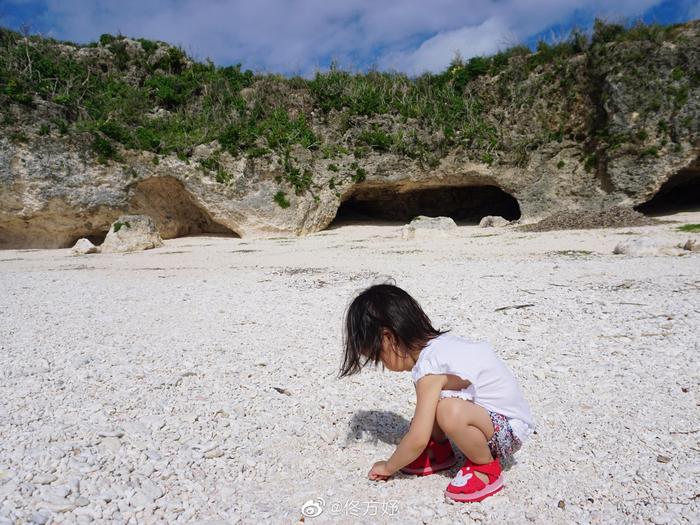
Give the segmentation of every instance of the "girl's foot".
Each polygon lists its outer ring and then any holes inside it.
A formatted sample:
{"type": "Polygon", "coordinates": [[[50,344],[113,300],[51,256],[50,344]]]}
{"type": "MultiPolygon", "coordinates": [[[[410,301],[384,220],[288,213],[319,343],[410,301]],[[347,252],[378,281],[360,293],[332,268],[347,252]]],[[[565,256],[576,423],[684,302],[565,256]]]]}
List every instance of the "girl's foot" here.
{"type": "Polygon", "coordinates": [[[401,470],[404,474],[427,475],[449,468],[455,463],[456,459],[454,452],[447,438],[440,442],[435,441],[432,436],[426,448],[419,457],[401,470]]]}
{"type": "Polygon", "coordinates": [[[475,502],[480,501],[494,494],[502,489],[504,485],[501,473],[502,469],[499,460],[495,459],[494,461],[484,464],[475,464],[468,459],[455,477],[445,490],[445,496],[457,501],[466,502],[475,502]],[[486,480],[479,479],[482,474],[486,476],[486,480]]]}

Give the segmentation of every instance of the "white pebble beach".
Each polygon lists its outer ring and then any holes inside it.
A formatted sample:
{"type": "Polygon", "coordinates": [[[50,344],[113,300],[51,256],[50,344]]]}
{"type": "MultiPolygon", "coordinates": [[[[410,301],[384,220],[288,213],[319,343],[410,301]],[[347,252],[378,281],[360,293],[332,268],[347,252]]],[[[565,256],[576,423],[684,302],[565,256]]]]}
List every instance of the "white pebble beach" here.
{"type": "Polygon", "coordinates": [[[700,253],[638,257],[612,254],[618,241],[642,236],[677,245],[699,235],[677,231],[681,223],[700,223],[700,211],[665,218],[677,221],[646,227],[530,233],[511,228],[457,227],[451,239],[401,239],[401,224],[349,224],[300,238],[245,239],[207,235],[166,240],[162,247],[137,253],[71,256],[68,250],[4,250],[0,259],[0,524],[11,523],[430,523],[700,523],[700,353],[700,253]],[[505,489],[480,503],[447,502],[442,493],[459,466],[422,479],[400,474],[383,483],[367,479],[373,462],[388,459],[412,418],[415,396],[411,375],[370,368],[351,378],[336,379],[342,355],[342,314],[355,293],[387,274],[419,301],[435,326],[469,338],[489,341],[518,379],[535,418],[536,432],[516,456],[517,464],[505,474],[505,489]]]}

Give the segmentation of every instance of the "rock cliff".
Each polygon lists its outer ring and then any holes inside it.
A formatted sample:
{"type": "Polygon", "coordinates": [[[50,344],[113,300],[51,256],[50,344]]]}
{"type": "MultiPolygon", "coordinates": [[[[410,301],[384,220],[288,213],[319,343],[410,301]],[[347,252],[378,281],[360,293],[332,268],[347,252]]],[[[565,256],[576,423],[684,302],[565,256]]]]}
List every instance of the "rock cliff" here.
{"type": "Polygon", "coordinates": [[[410,79],[398,74],[351,75],[334,69],[311,80],[253,75],[236,67],[222,68],[194,62],[167,44],[105,36],[87,47],[19,35],[2,29],[0,39],[0,248],[71,246],[81,236],[100,242],[117,216],[127,213],[150,215],[164,239],[200,232],[231,233],[242,237],[304,234],[325,229],[336,217],[357,214],[405,220],[424,213],[477,222],[485,215],[533,219],[561,210],[591,210],[614,206],[653,207],[656,200],[700,205],[700,119],[700,21],[678,26],[623,28],[600,23],[590,40],[578,34],[559,46],[540,45],[535,53],[519,47],[492,57],[455,61],[445,73],[410,79]]]}

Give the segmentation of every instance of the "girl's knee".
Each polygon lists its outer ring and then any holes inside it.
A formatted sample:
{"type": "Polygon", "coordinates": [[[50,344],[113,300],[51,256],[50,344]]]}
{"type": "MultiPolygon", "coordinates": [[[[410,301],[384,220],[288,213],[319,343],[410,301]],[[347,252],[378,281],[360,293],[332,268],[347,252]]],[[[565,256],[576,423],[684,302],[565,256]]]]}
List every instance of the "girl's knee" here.
{"type": "Polygon", "coordinates": [[[441,398],[438,403],[436,413],[436,418],[441,428],[446,431],[449,431],[464,423],[464,407],[460,406],[461,403],[467,403],[463,400],[454,398],[441,398]]]}
{"type": "Polygon", "coordinates": [[[488,439],[493,433],[493,427],[487,411],[482,407],[472,402],[458,398],[443,398],[439,400],[436,413],[436,418],[440,426],[444,431],[448,432],[462,428],[466,425],[474,426],[481,430],[488,439]]]}

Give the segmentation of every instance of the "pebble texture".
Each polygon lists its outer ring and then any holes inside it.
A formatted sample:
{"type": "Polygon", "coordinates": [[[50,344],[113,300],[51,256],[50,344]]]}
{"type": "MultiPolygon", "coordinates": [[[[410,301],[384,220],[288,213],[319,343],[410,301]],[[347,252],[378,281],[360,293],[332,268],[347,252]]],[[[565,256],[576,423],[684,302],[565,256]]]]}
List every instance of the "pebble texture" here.
{"type": "Polygon", "coordinates": [[[698,523],[698,431],[700,288],[697,252],[667,257],[612,255],[615,244],[633,234],[675,244],[689,237],[664,224],[634,229],[539,233],[525,233],[506,228],[486,237],[479,227],[458,227],[450,239],[402,240],[400,227],[355,225],[299,238],[245,240],[212,236],[173,239],[150,251],[75,259],[68,249],[2,251],[0,259],[0,523],[298,523],[306,513],[305,523],[698,523]],[[444,501],[443,491],[456,469],[421,479],[399,474],[387,482],[372,482],[366,477],[372,462],[388,458],[412,418],[415,394],[409,374],[370,369],[343,381],[335,378],[340,363],[342,315],[354,293],[387,273],[419,300],[436,326],[490,341],[520,381],[537,423],[537,430],[506,474],[506,489],[478,504],[455,504],[444,501]]]}

